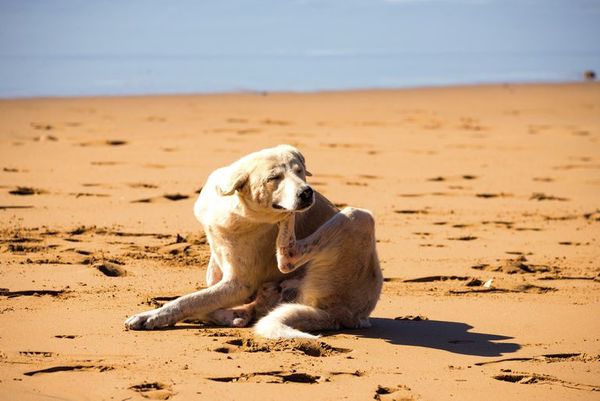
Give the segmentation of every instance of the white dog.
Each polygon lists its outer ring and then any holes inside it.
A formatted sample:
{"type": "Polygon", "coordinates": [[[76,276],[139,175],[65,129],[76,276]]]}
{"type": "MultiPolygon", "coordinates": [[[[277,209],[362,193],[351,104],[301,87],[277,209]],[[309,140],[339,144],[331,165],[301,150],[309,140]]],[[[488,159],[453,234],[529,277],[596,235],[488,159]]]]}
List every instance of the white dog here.
{"type": "Polygon", "coordinates": [[[255,326],[256,333],[267,338],[317,338],[311,332],[330,329],[368,327],[370,314],[378,301],[382,285],[382,277],[376,252],[373,217],[368,211],[354,208],[339,210],[306,183],[307,172],[303,155],[293,146],[282,145],[250,154],[228,166],[214,171],[209,177],[194,207],[194,214],[203,226],[212,252],[207,271],[207,288],[181,297],[157,309],[134,315],[125,321],[126,328],[135,330],[160,328],[188,318],[196,318],[234,326],[246,326],[253,317],[263,316],[255,326]],[[242,305],[254,295],[255,301],[242,305]]]}

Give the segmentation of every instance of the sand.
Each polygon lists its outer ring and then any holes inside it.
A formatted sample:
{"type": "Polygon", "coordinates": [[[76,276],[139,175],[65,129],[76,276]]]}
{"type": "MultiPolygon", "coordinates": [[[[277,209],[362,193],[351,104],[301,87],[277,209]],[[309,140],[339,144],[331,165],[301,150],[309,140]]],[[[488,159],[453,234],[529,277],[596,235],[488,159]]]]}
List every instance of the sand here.
{"type": "Polygon", "coordinates": [[[0,100],[0,398],[10,400],[188,399],[301,400],[501,400],[600,399],[600,84],[515,85],[305,94],[269,94],[0,100]],[[337,204],[369,208],[376,216],[378,248],[386,282],[370,329],[325,333],[321,342],[267,341],[253,338],[251,329],[213,328],[193,322],[155,332],[124,331],[124,318],[202,286],[209,249],[191,210],[193,203],[209,172],[251,151],[280,143],[297,145],[306,156],[312,185],[337,204]]]}

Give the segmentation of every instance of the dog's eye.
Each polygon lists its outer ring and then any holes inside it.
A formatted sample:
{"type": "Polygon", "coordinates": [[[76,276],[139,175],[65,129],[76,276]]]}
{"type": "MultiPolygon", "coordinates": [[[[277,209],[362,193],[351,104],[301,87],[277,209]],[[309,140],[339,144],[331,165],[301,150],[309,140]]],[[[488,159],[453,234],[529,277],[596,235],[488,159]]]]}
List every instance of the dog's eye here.
{"type": "Polygon", "coordinates": [[[267,180],[267,181],[271,182],[274,181],[278,181],[282,179],[283,179],[283,174],[279,173],[280,174],[274,174],[268,177],[267,180]]]}

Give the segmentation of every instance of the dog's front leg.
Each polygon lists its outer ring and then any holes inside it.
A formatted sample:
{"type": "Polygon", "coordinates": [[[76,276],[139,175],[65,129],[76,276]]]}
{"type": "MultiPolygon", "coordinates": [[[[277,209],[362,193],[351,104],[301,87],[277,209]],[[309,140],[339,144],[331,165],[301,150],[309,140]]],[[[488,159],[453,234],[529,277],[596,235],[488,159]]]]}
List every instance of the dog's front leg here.
{"type": "Polygon", "coordinates": [[[168,303],[157,309],[145,312],[132,316],[125,321],[125,325],[128,329],[137,330],[149,330],[172,325],[191,316],[197,318],[207,316],[212,312],[218,309],[226,308],[241,304],[252,294],[253,289],[233,278],[225,281],[221,281],[210,287],[178,298],[168,303]]]}

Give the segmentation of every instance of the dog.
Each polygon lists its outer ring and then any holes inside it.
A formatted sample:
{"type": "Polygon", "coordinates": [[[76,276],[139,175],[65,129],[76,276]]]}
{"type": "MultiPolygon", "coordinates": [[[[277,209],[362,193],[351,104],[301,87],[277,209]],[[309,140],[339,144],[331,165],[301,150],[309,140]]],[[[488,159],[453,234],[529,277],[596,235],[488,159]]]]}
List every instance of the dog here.
{"type": "Polygon", "coordinates": [[[132,316],[125,321],[126,328],[134,330],[150,330],[172,325],[181,320],[193,318],[229,326],[246,326],[256,317],[255,334],[267,338],[319,338],[313,333],[325,330],[370,327],[369,316],[375,307],[380,296],[383,280],[376,250],[374,219],[368,210],[349,207],[340,210],[307,183],[306,177],[311,175],[306,169],[305,159],[298,149],[289,145],[280,145],[252,153],[226,167],[215,170],[208,178],[194,206],[194,214],[203,226],[211,251],[206,276],[207,288],[182,296],[158,308],[132,316]]]}

